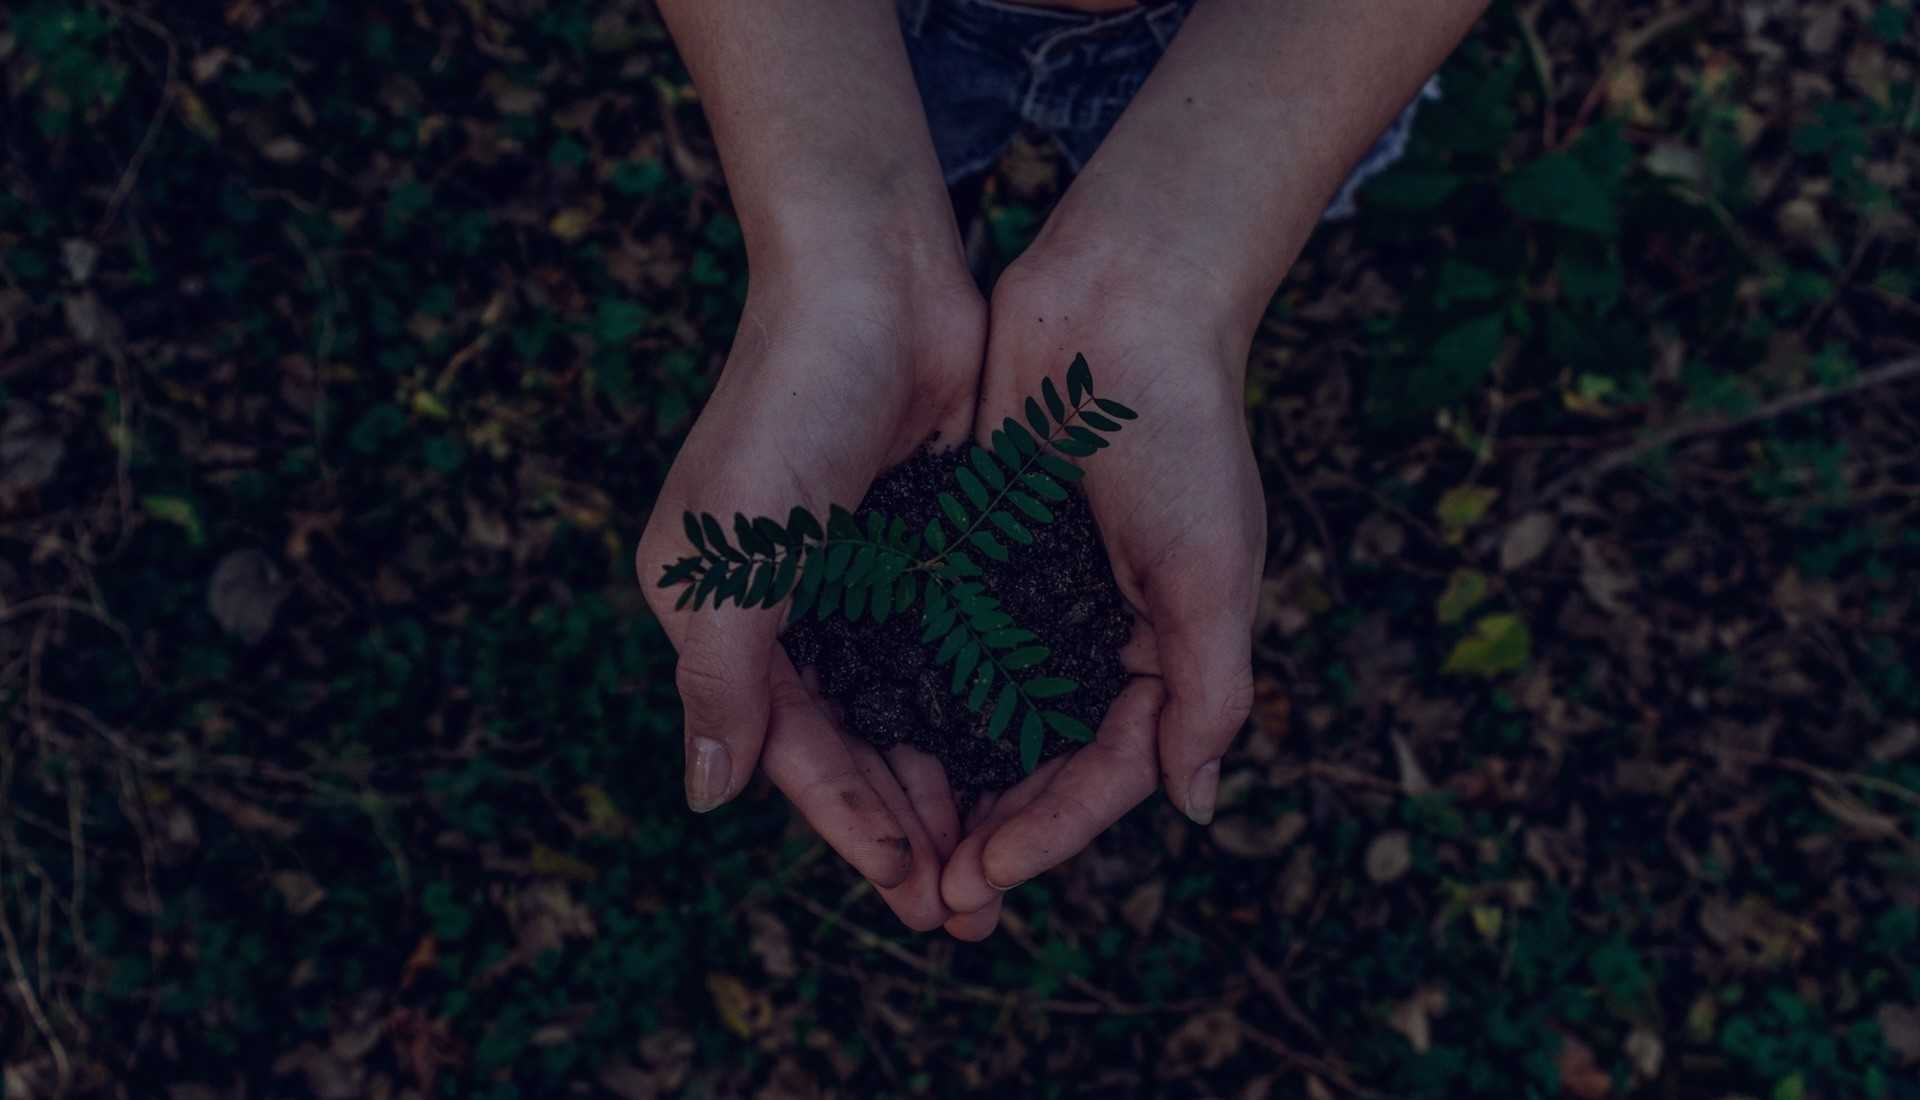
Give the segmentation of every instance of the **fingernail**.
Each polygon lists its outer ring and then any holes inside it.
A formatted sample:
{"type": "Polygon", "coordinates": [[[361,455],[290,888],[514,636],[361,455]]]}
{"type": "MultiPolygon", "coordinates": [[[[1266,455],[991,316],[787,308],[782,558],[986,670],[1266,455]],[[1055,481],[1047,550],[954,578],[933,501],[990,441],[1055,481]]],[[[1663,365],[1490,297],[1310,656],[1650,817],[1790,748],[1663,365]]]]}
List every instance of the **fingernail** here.
{"type": "Polygon", "coordinates": [[[1029,879],[1022,879],[1007,885],[1001,885],[994,882],[989,876],[986,880],[989,886],[998,891],[1004,893],[1026,883],[1029,879]]]}
{"type": "Polygon", "coordinates": [[[1197,770],[1190,782],[1186,808],[1187,815],[1199,825],[1208,825],[1213,818],[1219,783],[1221,762],[1217,758],[1207,763],[1197,770]]]}
{"type": "Polygon", "coordinates": [[[730,755],[724,744],[711,738],[695,737],[691,739],[686,780],[686,791],[689,808],[695,813],[704,813],[718,806],[727,795],[731,777],[730,755]]]}

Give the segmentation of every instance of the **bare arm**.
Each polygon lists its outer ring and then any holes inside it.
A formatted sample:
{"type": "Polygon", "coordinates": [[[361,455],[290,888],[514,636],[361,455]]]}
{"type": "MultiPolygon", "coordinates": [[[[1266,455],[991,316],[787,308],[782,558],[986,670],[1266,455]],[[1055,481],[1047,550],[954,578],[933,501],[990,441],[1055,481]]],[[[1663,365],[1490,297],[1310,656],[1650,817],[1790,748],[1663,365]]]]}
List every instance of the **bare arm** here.
{"type": "Polygon", "coordinates": [[[754,266],[807,264],[818,273],[828,259],[852,248],[885,253],[918,268],[924,258],[959,264],[961,246],[892,0],[767,0],[750,4],[723,0],[661,0],[660,9],[696,82],[718,142],[729,187],[754,266]]]}
{"type": "Polygon", "coordinates": [[[691,809],[707,812],[740,795],[758,766],[832,846],[869,880],[909,926],[926,930],[946,920],[937,879],[959,832],[957,808],[936,760],[903,745],[882,753],[839,729],[776,640],[781,615],[769,611],[680,609],[656,582],[664,565],[686,553],[682,510],[784,515],[790,506],[858,502],[877,472],[909,456],[931,436],[959,440],[972,424],[986,324],[984,304],[970,279],[892,2],[883,0],[664,0],[660,5],[705,102],[745,238],[750,275],[747,299],[725,368],[662,486],[635,557],[646,596],[679,654],[675,678],[685,713],[686,792],[691,809]]]}
{"type": "Polygon", "coordinates": [[[1228,307],[1234,327],[1249,333],[1352,165],[1471,28],[1487,0],[1205,0],[1197,4],[1163,59],[1050,219],[1036,247],[1102,251],[1111,262],[1145,264],[1166,281],[1169,257],[1206,280],[1199,286],[1213,303],[1228,307]]]}

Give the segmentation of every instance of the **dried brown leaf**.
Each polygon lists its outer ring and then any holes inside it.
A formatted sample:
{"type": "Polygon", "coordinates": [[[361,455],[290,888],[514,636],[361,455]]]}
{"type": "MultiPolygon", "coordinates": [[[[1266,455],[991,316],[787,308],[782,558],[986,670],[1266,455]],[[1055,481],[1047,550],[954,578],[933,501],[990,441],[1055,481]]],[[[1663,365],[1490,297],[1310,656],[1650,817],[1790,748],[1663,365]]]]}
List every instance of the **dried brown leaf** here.
{"type": "Polygon", "coordinates": [[[227,632],[251,645],[260,642],[271,630],[277,612],[293,589],[272,559],[257,549],[245,548],[229,552],[216,567],[209,585],[208,604],[213,617],[227,632]]]}
{"type": "Polygon", "coordinates": [[[1136,888],[1121,907],[1122,916],[1138,935],[1146,937],[1157,923],[1164,906],[1166,884],[1163,878],[1155,877],[1136,888]]]}
{"type": "Polygon", "coordinates": [[[325,899],[326,891],[312,875],[304,871],[285,870],[273,872],[270,878],[271,883],[281,895],[290,913],[299,916],[311,911],[325,899]]]}
{"type": "Polygon", "coordinates": [[[1306,830],[1307,820],[1305,815],[1293,810],[1273,822],[1263,823],[1246,814],[1229,815],[1216,821],[1206,833],[1217,846],[1231,855],[1247,859],[1267,859],[1279,854],[1306,830]]]}
{"type": "Polygon", "coordinates": [[[1500,567],[1503,572],[1512,572],[1534,562],[1549,546],[1556,531],[1556,523],[1552,516],[1543,512],[1531,512],[1517,520],[1506,529],[1500,545],[1500,567]]]}
{"type": "Polygon", "coordinates": [[[65,454],[65,444],[52,425],[37,410],[23,402],[11,402],[4,421],[0,421],[0,492],[36,489],[52,480],[65,454]]]}
{"type": "Polygon", "coordinates": [[[1612,1078],[1598,1064],[1591,1048],[1577,1037],[1563,1034],[1557,1062],[1561,1084],[1565,1093],[1579,1100],[1603,1100],[1611,1094],[1612,1078]]]}
{"type": "Polygon", "coordinates": [[[1877,1018],[1885,1044],[1902,1066],[1920,1063],[1920,1006],[1887,1004],[1878,1009],[1877,1018]]]}
{"type": "Polygon", "coordinates": [[[1170,1035],[1165,1045],[1165,1057],[1171,1068],[1213,1070],[1218,1068],[1239,1051],[1243,1041],[1243,1034],[1239,1019],[1229,1010],[1221,1009],[1192,1016],[1170,1035]]]}
{"type": "Polygon", "coordinates": [[[1391,1028],[1405,1037],[1416,1053],[1425,1054],[1432,1048],[1431,1028],[1433,1019],[1445,1014],[1448,1004],[1448,996],[1444,989],[1436,987],[1423,987],[1393,1007],[1388,1014],[1387,1023],[1391,1028]]]}
{"type": "Polygon", "coordinates": [[[1377,836],[1368,847],[1365,857],[1366,873],[1373,882],[1384,885],[1393,882],[1406,874],[1412,868],[1411,837],[1405,830],[1394,829],[1377,836]]]}
{"type": "Polygon", "coordinates": [[[747,915],[750,929],[749,948],[759,959],[768,976],[777,980],[790,980],[798,975],[798,968],[795,961],[790,937],[786,926],[773,914],[764,910],[754,910],[747,915]]]}

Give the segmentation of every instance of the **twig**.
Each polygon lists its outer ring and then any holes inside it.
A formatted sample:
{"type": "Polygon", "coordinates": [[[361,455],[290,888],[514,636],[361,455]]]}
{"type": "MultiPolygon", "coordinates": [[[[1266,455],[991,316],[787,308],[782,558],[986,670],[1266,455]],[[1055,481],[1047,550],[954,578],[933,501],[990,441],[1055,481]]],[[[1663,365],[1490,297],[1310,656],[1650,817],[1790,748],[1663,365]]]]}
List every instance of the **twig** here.
{"type": "Polygon", "coordinates": [[[1539,35],[1536,24],[1546,0],[1535,0],[1535,2],[1515,10],[1515,17],[1521,30],[1535,74],[1541,85],[1543,108],[1542,137],[1544,148],[1555,148],[1556,132],[1556,98],[1551,60],[1539,35]]]}
{"type": "Polygon", "coordinates": [[[1238,1026],[1243,1038],[1265,1049],[1293,1067],[1329,1080],[1354,1095],[1366,1098],[1375,1098],[1383,1095],[1358,1084],[1337,1064],[1295,1050],[1282,1040],[1242,1020],[1238,1020],[1238,1026]]]}
{"type": "Polygon", "coordinates": [[[1624,466],[1630,465],[1661,449],[1698,436],[1727,432],[1874,387],[1920,376],[1920,355],[1879,366],[1841,384],[1809,389],[1782,397],[1737,416],[1713,415],[1675,425],[1627,447],[1617,449],[1557,479],[1535,495],[1522,512],[1532,510],[1571,489],[1624,466]]]}
{"type": "MultiPolygon", "coordinates": [[[[1012,940],[1038,962],[1040,953],[1025,922],[1009,911],[1003,911],[1001,925],[1012,940]]],[[[1125,1003],[1116,996],[1081,975],[1069,973],[1065,975],[1066,982],[1075,989],[1091,997],[1111,1010],[1125,1007],[1125,1003]]]]}
{"type": "Polygon", "coordinates": [[[1761,753],[1724,747],[1714,751],[1748,758],[1751,763],[1766,767],[1773,767],[1806,775],[1837,786],[1853,786],[1883,794],[1916,807],[1920,807],[1920,792],[1891,781],[1855,772],[1836,772],[1797,758],[1771,756],[1761,753]]]}
{"type": "Polygon", "coordinates": [[[47,1044],[55,1062],[58,1084],[54,1095],[66,1095],[72,1081],[72,1067],[66,1050],[45,1012],[25,969],[5,899],[0,897],[0,940],[3,940],[9,967],[28,1012],[47,1044]]]}
{"type": "Polygon", "coordinates": [[[1265,963],[1254,950],[1248,949],[1244,954],[1243,959],[1253,984],[1262,991],[1289,1020],[1299,1027],[1317,1043],[1325,1044],[1324,1035],[1287,992],[1284,982],[1280,975],[1265,963]]]}
{"type": "Polygon", "coordinates": [[[1288,461],[1282,456],[1274,464],[1280,471],[1290,491],[1306,511],[1314,524],[1326,557],[1326,573],[1335,601],[1341,604],[1346,603],[1340,576],[1339,555],[1322,511],[1294,474],[1288,461]]]}
{"type": "Polygon", "coordinates": [[[158,104],[140,144],[123,172],[104,214],[94,233],[96,240],[103,238],[118,216],[120,209],[131,192],[139,173],[157,138],[161,123],[173,101],[178,57],[177,44],[168,30],[150,16],[127,8],[111,0],[101,0],[103,6],[118,16],[140,25],[160,38],[167,50],[167,68],[158,104]]]}

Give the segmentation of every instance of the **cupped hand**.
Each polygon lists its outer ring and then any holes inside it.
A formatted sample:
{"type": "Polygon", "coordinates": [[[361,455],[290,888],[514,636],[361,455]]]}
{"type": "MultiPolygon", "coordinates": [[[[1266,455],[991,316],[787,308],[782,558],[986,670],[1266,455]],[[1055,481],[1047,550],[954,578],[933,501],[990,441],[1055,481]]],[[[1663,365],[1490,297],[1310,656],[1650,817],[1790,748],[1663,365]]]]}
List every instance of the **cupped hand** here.
{"type": "Polygon", "coordinates": [[[924,274],[817,255],[805,273],[755,275],[733,347],[717,386],[669,472],[638,548],[635,561],[649,602],[679,654],[676,681],[685,712],[686,794],[692,810],[707,812],[738,795],[759,765],[828,843],[875,887],[906,924],[922,931],[939,926],[948,916],[937,887],[943,863],[960,837],[955,803],[937,760],[909,747],[881,752],[841,730],[821,698],[804,683],[776,638],[785,612],[734,607],[674,610],[679,590],[656,587],[664,566],[692,552],[682,531],[682,511],[713,512],[730,528],[733,512],[782,518],[797,504],[824,514],[830,502],[855,507],[875,476],[935,436],[950,443],[966,437],[972,422],[985,330],[985,305],[956,263],[952,277],[933,281],[924,274]]]}
{"type": "Polygon", "coordinates": [[[1177,808],[1202,825],[1212,819],[1222,757],[1247,716],[1252,702],[1251,635],[1266,541],[1265,504],[1244,415],[1244,371],[1250,337],[1239,325],[1212,322],[1202,282],[1178,293],[1178,278],[1132,281],[1091,259],[1061,258],[1038,244],[1006,272],[995,289],[977,432],[984,435],[1018,410],[1046,377],[1061,378],[1076,353],[1088,357],[1098,394],[1113,397],[1140,413],[1108,446],[1083,461],[1085,487],[1121,591],[1137,614],[1136,632],[1122,656],[1134,679],[1111,708],[1091,744],[1046,764],[985,807],[947,863],[942,882],[943,902],[956,914],[945,926],[956,937],[975,940],[992,933],[1004,891],[1066,860],[1162,785],[1177,808]]]}

